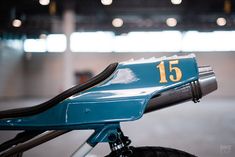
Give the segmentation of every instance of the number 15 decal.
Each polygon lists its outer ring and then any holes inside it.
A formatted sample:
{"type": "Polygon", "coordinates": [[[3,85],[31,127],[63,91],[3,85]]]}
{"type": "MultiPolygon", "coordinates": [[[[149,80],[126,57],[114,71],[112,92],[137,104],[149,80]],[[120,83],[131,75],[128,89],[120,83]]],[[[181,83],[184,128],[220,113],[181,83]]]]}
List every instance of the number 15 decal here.
{"type": "Polygon", "coordinates": [[[158,70],[159,68],[160,76],[160,81],[158,82],[162,83],[166,83],[168,82],[168,78],[169,77],[170,80],[174,82],[177,82],[181,80],[182,76],[182,72],[180,68],[178,67],[177,66],[178,62],[179,64],[179,60],[173,60],[169,61],[169,67],[168,67],[171,74],[168,76],[167,76],[166,77],[166,73],[164,61],[161,61],[157,66],[158,70]]]}

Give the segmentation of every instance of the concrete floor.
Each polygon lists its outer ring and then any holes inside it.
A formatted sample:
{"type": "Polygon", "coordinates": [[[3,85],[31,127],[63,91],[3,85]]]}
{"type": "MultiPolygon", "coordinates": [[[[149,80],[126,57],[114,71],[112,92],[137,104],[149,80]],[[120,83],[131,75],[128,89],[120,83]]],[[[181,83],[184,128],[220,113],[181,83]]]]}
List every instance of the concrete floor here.
{"type": "MultiPolygon", "coordinates": [[[[215,98],[213,99],[209,97],[201,100],[201,102],[197,104],[190,102],[182,104],[148,114],[143,117],[139,120],[134,122],[127,122],[122,124],[122,128],[125,134],[129,136],[132,141],[132,145],[137,146],[161,146],[179,149],[186,151],[201,157],[235,157],[235,98],[215,98]]],[[[24,157],[43,157],[47,156],[54,157],[65,157],[70,155],[93,131],[73,131],[24,153],[24,157]]],[[[0,100],[0,110],[18,107],[34,105],[46,100],[44,99],[21,99],[17,100],[0,100]]],[[[100,144],[88,155],[91,157],[96,157],[103,156],[109,152],[109,148],[107,144],[100,144]]],[[[0,131],[0,143],[15,135],[17,133],[13,131],[0,131]]]]}

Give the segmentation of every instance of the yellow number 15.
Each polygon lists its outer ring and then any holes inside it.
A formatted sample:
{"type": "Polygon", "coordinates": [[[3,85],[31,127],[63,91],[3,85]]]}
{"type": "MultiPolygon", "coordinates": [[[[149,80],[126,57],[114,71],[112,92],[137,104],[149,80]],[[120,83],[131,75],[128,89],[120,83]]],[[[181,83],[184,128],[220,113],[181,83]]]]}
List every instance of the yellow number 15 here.
{"type": "MultiPolygon", "coordinates": [[[[177,82],[181,80],[182,76],[182,72],[180,68],[176,66],[179,62],[179,60],[172,60],[170,61],[169,62],[169,70],[171,74],[170,74],[169,79],[174,82],[177,82]]],[[[158,70],[159,68],[160,76],[160,81],[158,82],[162,83],[166,83],[168,82],[166,74],[165,66],[164,61],[161,61],[157,66],[158,70]]]]}

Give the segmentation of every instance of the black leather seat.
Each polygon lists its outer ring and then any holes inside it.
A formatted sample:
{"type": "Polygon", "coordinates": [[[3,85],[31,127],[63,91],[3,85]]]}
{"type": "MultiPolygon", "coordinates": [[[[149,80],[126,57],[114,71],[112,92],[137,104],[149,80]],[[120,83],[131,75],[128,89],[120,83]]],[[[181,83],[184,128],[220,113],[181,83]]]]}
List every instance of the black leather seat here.
{"type": "Polygon", "coordinates": [[[12,118],[29,116],[40,113],[56,105],[60,102],[73,95],[83,91],[96,85],[104,80],[110,76],[115,70],[118,64],[119,63],[115,63],[111,64],[102,72],[85,83],[84,84],[75,86],[67,90],[51,99],[41,104],[35,106],[22,108],[0,111],[0,119],[12,118]]]}

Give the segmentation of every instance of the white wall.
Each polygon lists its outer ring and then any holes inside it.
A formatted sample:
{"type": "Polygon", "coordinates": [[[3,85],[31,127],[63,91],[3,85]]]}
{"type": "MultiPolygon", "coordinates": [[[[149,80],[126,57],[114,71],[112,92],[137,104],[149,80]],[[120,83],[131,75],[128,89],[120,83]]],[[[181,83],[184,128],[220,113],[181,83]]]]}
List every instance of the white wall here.
{"type": "Polygon", "coordinates": [[[23,77],[23,52],[12,48],[9,48],[5,43],[1,42],[0,43],[0,98],[15,97],[20,97],[24,95],[24,91],[23,88],[24,84],[23,77]]]}

